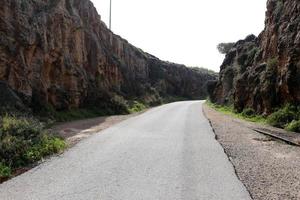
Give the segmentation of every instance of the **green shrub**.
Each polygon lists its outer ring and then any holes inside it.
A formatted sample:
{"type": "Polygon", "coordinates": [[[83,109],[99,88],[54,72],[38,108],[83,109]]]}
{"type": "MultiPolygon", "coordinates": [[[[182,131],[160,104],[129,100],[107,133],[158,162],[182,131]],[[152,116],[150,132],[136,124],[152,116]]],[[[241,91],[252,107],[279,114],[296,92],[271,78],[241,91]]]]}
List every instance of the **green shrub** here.
{"type": "Polygon", "coordinates": [[[267,68],[268,70],[272,70],[278,66],[278,58],[276,57],[277,58],[272,58],[267,61],[267,68]]]}
{"type": "Polygon", "coordinates": [[[130,102],[128,108],[129,113],[132,113],[139,112],[146,109],[148,107],[142,103],[137,101],[132,101],[134,102],[130,102]]]}
{"type": "Polygon", "coordinates": [[[253,47],[248,53],[249,56],[252,60],[254,58],[259,51],[259,48],[257,47],[253,47]]]}
{"type": "Polygon", "coordinates": [[[266,118],[264,116],[256,114],[256,113],[253,109],[249,108],[244,109],[241,113],[236,112],[233,106],[227,106],[215,104],[207,100],[206,103],[207,105],[216,110],[225,114],[226,114],[252,122],[267,123],[273,126],[280,128],[284,128],[289,131],[298,132],[300,132],[300,107],[288,104],[282,108],[277,110],[266,118]]]}
{"type": "Polygon", "coordinates": [[[218,51],[222,54],[228,54],[233,47],[234,47],[235,43],[231,43],[231,42],[229,43],[221,43],[217,45],[217,47],[218,51]]]}
{"type": "Polygon", "coordinates": [[[284,6],[284,4],[282,0],[278,0],[276,3],[276,6],[274,12],[277,23],[280,18],[281,17],[284,6]]]}
{"type": "Polygon", "coordinates": [[[168,96],[163,98],[161,103],[159,104],[163,103],[161,104],[165,104],[181,101],[186,101],[189,99],[185,97],[172,96],[168,96]]]}
{"type": "Polygon", "coordinates": [[[239,113],[235,110],[233,105],[227,106],[215,104],[211,102],[209,101],[210,100],[206,101],[206,104],[212,108],[216,110],[225,114],[229,115],[245,120],[253,122],[264,123],[266,123],[266,121],[264,117],[256,114],[254,110],[249,108],[247,108],[241,113],[239,113]]]}
{"type": "Polygon", "coordinates": [[[297,107],[291,105],[287,105],[280,109],[268,116],[267,121],[270,125],[280,128],[284,128],[287,124],[291,123],[293,120],[297,120],[297,119],[299,116],[299,112],[297,107]]]}
{"type": "Polygon", "coordinates": [[[293,120],[292,122],[286,125],[285,129],[289,131],[298,132],[300,132],[300,120],[293,120]]]}
{"type": "Polygon", "coordinates": [[[72,109],[74,110],[62,111],[56,112],[54,116],[57,121],[61,122],[77,120],[82,119],[88,118],[92,118],[105,115],[103,114],[105,113],[97,113],[95,108],[93,111],[92,109],[88,110],[89,109],[72,109]]]}
{"type": "Polygon", "coordinates": [[[44,135],[39,143],[34,145],[27,150],[24,155],[26,159],[29,163],[32,163],[40,160],[43,158],[52,154],[58,153],[62,151],[62,150],[66,148],[66,143],[62,140],[58,138],[52,137],[50,137],[46,135],[44,135]]]}
{"type": "Polygon", "coordinates": [[[23,156],[25,150],[37,142],[38,142],[44,128],[43,124],[38,121],[31,118],[25,119],[27,118],[19,118],[12,116],[6,116],[2,118],[0,126],[0,160],[3,164],[11,167],[16,168],[26,165],[26,161],[23,156]]]}
{"type": "Polygon", "coordinates": [[[255,111],[251,108],[246,108],[246,110],[245,108],[241,114],[242,116],[247,117],[254,117],[256,115],[255,111]]]}
{"type": "Polygon", "coordinates": [[[7,133],[10,135],[15,136],[19,136],[27,139],[31,139],[37,136],[44,128],[44,124],[32,118],[18,118],[6,115],[2,120],[2,129],[3,133],[7,133]]]}
{"type": "Polygon", "coordinates": [[[11,168],[7,166],[3,165],[5,164],[0,163],[0,178],[5,178],[10,177],[12,172],[11,173],[11,168]]]}
{"type": "Polygon", "coordinates": [[[46,132],[44,124],[33,118],[18,117],[5,115],[7,116],[0,118],[0,174],[1,179],[5,174],[9,174],[16,169],[22,167],[26,166],[41,159],[46,156],[57,153],[65,148],[66,146],[65,142],[61,139],[54,136],[46,132]]]}

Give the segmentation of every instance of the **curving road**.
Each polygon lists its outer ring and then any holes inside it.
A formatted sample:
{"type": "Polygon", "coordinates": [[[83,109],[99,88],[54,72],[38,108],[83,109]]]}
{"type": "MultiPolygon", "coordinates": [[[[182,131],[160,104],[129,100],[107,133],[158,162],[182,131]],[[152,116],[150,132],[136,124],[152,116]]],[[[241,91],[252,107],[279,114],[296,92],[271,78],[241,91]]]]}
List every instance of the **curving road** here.
{"type": "Polygon", "coordinates": [[[125,121],[83,141],[59,157],[55,157],[26,173],[5,183],[0,186],[0,200],[6,200],[249,200],[250,196],[235,174],[232,166],[219,143],[215,140],[215,136],[208,122],[202,113],[202,102],[198,101],[180,102],[169,104],[155,108],[143,114],[125,121]]]}

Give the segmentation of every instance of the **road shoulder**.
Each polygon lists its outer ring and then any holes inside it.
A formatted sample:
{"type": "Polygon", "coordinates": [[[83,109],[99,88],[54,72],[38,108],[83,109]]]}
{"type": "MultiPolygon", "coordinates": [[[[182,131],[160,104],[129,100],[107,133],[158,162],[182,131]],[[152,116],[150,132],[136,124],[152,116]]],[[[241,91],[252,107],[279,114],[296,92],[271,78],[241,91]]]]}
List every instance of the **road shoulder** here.
{"type": "Polygon", "coordinates": [[[88,119],[79,120],[68,122],[61,123],[54,125],[50,130],[56,133],[60,136],[65,139],[69,146],[71,147],[75,145],[79,142],[89,137],[94,134],[98,133],[108,128],[121,122],[131,118],[139,115],[147,111],[147,110],[144,111],[127,115],[123,115],[107,116],[100,117],[88,119]]]}
{"type": "Polygon", "coordinates": [[[203,107],[203,111],[205,115],[210,121],[216,135],[217,140],[220,142],[235,168],[237,174],[239,178],[244,184],[252,196],[254,200],[277,199],[300,199],[300,147],[292,146],[280,141],[256,132],[249,128],[249,123],[242,120],[237,120],[230,116],[222,114],[210,108],[204,104],[203,107]]]}

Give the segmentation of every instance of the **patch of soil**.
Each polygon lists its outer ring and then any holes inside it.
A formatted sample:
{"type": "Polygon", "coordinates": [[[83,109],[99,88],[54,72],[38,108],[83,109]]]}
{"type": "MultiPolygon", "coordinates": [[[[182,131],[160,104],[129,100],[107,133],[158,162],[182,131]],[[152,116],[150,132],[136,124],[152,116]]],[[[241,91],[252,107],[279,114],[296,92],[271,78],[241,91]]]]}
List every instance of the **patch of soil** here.
{"type": "Polygon", "coordinates": [[[76,144],[82,140],[92,135],[110,127],[125,120],[143,113],[144,112],[139,112],[141,113],[136,113],[128,115],[124,115],[108,116],[89,119],[79,120],[70,122],[55,124],[51,129],[51,131],[58,133],[58,135],[64,138],[70,146],[72,146],[76,144]]]}

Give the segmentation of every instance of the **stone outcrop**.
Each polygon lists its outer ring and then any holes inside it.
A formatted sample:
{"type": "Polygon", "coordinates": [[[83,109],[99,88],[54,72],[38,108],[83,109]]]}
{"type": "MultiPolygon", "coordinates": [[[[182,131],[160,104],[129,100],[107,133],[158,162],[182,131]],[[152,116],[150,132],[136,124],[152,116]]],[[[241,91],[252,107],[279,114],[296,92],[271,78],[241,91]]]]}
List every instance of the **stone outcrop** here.
{"type": "Polygon", "coordinates": [[[146,53],[130,44],[125,40],[111,32],[102,21],[92,3],[88,0],[2,0],[0,8],[0,80],[8,84],[20,97],[25,104],[37,109],[47,105],[51,105],[58,110],[89,106],[114,107],[119,99],[127,99],[134,98],[141,99],[150,103],[154,103],[167,96],[177,96],[198,99],[206,96],[205,84],[209,80],[215,79],[215,75],[202,73],[184,66],[162,61],[155,57],[146,53]]]}
{"type": "Polygon", "coordinates": [[[210,90],[210,98],[215,102],[222,104],[232,104],[239,112],[246,108],[252,108],[259,113],[269,114],[275,108],[288,103],[295,104],[300,104],[300,1],[296,0],[268,0],[265,24],[265,30],[257,37],[250,35],[244,40],[238,41],[227,55],[221,67],[220,72],[219,80],[213,84],[215,88],[210,90]]]}
{"type": "Polygon", "coordinates": [[[23,102],[17,94],[11,89],[7,83],[0,81],[0,93],[1,91],[0,100],[0,113],[5,112],[9,110],[13,110],[14,111],[18,110],[23,112],[27,112],[29,111],[27,107],[25,106],[23,102]]]}

